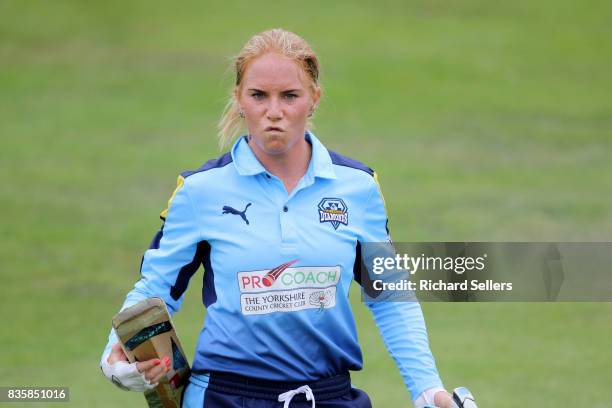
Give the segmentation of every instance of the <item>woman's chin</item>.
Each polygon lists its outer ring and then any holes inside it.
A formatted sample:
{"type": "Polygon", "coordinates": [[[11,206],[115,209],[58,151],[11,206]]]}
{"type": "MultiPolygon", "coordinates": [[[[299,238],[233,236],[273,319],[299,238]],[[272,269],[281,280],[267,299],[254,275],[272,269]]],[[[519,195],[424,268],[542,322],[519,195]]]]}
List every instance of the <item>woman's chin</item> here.
{"type": "Polygon", "coordinates": [[[263,149],[267,154],[272,155],[281,155],[287,152],[289,148],[288,144],[285,138],[281,136],[273,135],[275,136],[267,137],[264,143],[263,149]]]}
{"type": "Polygon", "coordinates": [[[288,137],[283,133],[276,133],[266,135],[262,138],[252,137],[259,150],[268,155],[273,156],[280,156],[286,154],[295,146],[298,141],[292,138],[288,137]]]}
{"type": "Polygon", "coordinates": [[[269,155],[277,156],[285,154],[288,150],[287,146],[285,144],[279,145],[280,144],[275,144],[271,146],[266,146],[264,149],[265,153],[269,155]]]}

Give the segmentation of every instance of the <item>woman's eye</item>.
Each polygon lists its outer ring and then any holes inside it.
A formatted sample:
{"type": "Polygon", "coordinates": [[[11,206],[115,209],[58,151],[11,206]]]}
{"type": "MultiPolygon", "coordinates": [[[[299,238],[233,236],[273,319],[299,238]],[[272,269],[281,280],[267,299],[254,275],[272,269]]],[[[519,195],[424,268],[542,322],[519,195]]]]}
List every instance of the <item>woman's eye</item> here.
{"type": "Polygon", "coordinates": [[[285,98],[289,100],[293,100],[299,96],[295,94],[285,94],[285,98]]]}
{"type": "Polygon", "coordinates": [[[254,93],[251,95],[254,99],[258,100],[259,99],[263,99],[264,95],[263,93],[254,93]]]}

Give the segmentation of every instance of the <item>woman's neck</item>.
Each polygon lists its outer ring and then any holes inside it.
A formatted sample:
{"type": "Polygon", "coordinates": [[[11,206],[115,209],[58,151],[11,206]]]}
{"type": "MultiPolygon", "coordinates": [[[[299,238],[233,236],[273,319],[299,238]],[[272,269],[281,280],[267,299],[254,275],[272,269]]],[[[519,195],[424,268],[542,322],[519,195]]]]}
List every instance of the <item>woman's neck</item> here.
{"type": "Polygon", "coordinates": [[[253,152],[262,165],[267,171],[280,179],[283,183],[288,194],[290,194],[297,185],[308,169],[312,154],[312,146],[304,139],[302,139],[289,149],[286,153],[272,155],[268,154],[257,147],[254,143],[250,145],[253,152]]]}

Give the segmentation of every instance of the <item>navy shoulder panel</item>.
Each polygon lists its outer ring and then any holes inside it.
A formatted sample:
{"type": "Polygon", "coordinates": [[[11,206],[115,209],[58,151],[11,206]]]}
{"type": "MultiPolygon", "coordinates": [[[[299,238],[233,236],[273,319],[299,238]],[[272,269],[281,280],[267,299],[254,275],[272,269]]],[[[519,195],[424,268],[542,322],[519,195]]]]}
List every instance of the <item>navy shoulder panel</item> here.
{"type": "Polygon", "coordinates": [[[228,152],[216,159],[213,159],[207,162],[199,168],[195,170],[182,172],[180,175],[186,178],[194,174],[216,168],[220,168],[225,166],[232,162],[232,157],[230,152],[228,152]]]}
{"type": "Polygon", "coordinates": [[[372,176],[374,175],[374,170],[362,163],[356,160],[339,154],[330,150],[328,150],[333,164],[341,166],[348,167],[364,171],[365,172],[372,176]]]}

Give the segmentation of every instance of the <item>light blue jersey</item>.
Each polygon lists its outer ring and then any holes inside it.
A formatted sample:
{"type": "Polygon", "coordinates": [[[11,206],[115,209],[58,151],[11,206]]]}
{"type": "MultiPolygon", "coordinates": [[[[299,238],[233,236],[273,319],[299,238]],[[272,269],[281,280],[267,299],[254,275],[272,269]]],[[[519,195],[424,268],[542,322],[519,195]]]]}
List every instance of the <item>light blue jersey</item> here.
{"type": "MultiPolygon", "coordinates": [[[[208,312],[197,343],[192,369],[195,375],[212,371],[231,372],[252,377],[283,381],[312,381],[362,368],[362,356],[349,299],[349,287],[357,273],[361,243],[388,241],[386,212],[374,171],[362,164],[327,150],[311,132],[305,136],[312,146],[312,157],[306,173],[292,192],[287,194],[282,181],[266,171],[252,152],[245,137],[238,139],[230,152],[196,170],[180,174],[177,187],[162,215],[163,225],[143,257],[140,279],[127,297],[124,308],[146,297],[158,296],[164,299],[171,313],[178,311],[189,281],[200,265],[204,266],[202,298],[208,312]]],[[[420,306],[417,302],[404,303],[378,302],[369,305],[385,341],[414,399],[427,388],[442,386],[430,351],[420,306]]],[[[118,340],[112,332],[106,351],[118,340]]]]}

